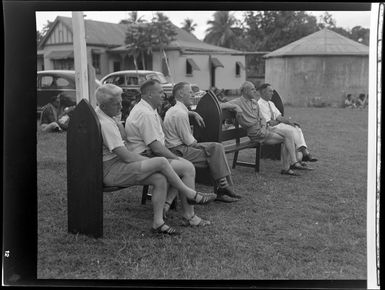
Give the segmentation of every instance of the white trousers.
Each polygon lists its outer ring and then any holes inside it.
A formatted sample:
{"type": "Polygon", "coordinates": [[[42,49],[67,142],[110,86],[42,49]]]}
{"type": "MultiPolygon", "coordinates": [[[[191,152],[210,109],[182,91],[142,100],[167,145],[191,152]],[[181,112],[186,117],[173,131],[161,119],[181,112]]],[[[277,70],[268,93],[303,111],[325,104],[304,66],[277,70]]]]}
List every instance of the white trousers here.
{"type": "Polygon", "coordinates": [[[274,132],[280,133],[278,132],[289,131],[294,137],[294,141],[296,148],[297,149],[303,146],[306,148],[308,148],[307,147],[302,131],[300,127],[296,126],[295,127],[284,123],[279,123],[278,125],[271,127],[270,127],[273,132],[276,131],[274,132]]]}

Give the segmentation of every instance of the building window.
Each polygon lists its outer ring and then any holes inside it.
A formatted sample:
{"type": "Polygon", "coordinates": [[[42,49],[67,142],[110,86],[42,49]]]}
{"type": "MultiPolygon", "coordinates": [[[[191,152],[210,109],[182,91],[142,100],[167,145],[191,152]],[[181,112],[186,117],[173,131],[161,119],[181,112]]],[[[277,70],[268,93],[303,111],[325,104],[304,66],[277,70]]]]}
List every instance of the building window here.
{"type": "Polygon", "coordinates": [[[119,61],[115,61],[114,63],[113,61],[113,70],[114,72],[122,70],[121,69],[120,62],[119,61]]]}
{"type": "Polygon", "coordinates": [[[102,73],[101,72],[100,65],[100,54],[94,53],[92,53],[92,64],[95,69],[95,73],[98,74],[102,73]]]}
{"type": "Polygon", "coordinates": [[[186,75],[188,76],[192,76],[193,73],[192,66],[189,61],[186,60],[186,75]]]}
{"type": "Polygon", "coordinates": [[[53,61],[53,65],[55,70],[74,70],[74,60],[72,59],[56,59],[54,60],[53,61]]]}
{"type": "Polygon", "coordinates": [[[240,63],[236,63],[236,77],[240,77],[241,73],[241,68],[239,64],[240,63]]]}

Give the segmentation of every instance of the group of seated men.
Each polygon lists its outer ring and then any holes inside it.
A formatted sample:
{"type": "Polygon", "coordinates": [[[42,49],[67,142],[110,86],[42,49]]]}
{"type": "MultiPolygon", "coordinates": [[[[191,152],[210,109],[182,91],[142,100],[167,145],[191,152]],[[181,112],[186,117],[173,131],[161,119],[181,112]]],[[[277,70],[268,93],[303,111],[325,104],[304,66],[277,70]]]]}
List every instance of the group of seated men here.
{"type": "MultiPolygon", "coordinates": [[[[155,233],[173,235],[180,234],[176,229],[166,224],[164,220],[172,202],[178,194],[182,205],[182,216],[187,226],[206,226],[211,222],[196,215],[194,211],[194,205],[203,205],[212,201],[233,202],[242,197],[234,192],[230,169],[228,164],[223,145],[219,143],[211,142],[198,143],[191,133],[189,116],[194,118],[200,126],[204,126],[204,120],[197,113],[186,109],[191,105],[192,89],[189,83],[183,82],[176,84],[173,89],[173,96],[176,102],[166,113],[162,122],[157,110],[163,103],[164,92],[159,82],[155,80],[148,80],[140,86],[141,100],[134,106],[126,120],[125,127],[114,117],[120,114],[122,107],[121,88],[112,84],[105,84],[98,88],[95,93],[98,105],[96,110],[101,126],[103,141],[103,181],[106,186],[152,185],[153,222],[151,230],[155,233]],[[217,187],[216,193],[203,193],[195,191],[195,166],[202,164],[208,167],[217,187]]],[[[278,114],[276,108],[272,106],[270,118],[265,118],[264,104],[261,104],[261,111],[255,97],[256,90],[252,83],[246,81],[241,88],[242,96],[232,101],[220,104],[222,108],[235,111],[239,123],[246,128],[251,140],[269,144],[284,143],[282,174],[296,175],[293,169],[309,169],[302,161],[314,161],[307,148],[300,128],[278,114]]],[[[267,104],[272,91],[271,86],[267,85],[261,91],[263,99],[267,104]]]]}

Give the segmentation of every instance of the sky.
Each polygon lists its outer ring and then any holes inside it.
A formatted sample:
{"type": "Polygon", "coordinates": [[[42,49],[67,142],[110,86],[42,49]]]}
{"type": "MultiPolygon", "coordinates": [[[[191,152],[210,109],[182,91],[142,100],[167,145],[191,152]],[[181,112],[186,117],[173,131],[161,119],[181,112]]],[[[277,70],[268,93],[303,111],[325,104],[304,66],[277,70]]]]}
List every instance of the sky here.
{"type": "MultiPolygon", "coordinates": [[[[181,27],[184,19],[191,18],[197,25],[194,34],[197,38],[202,40],[204,38],[206,29],[208,28],[207,21],[212,19],[215,11],[162,11],[176,26],[181,27]]],[[[345,28],[347,30],[359,25],[365,28],[370,28],[370,11],[328,11],[336,21],[336,26],[345,28]]],[[[86,11],[82,12],[86,15],[85,19],[116,23],[120,23],[120,20],[128,18],[129,11],[86,11]]],[[[36,29],[41,30],[48,20],[53,22],[57,16],[62,16],[71,17],[72,13],[69,11],[46,11],[42,12],[36,12],[36,29]]],[[[138,15],[149,21],[157,11],[138,11],[138,15]]],[[[324,14],[325,11],[308,11],[308,13],[314,16],[318,19],[320,15],[324,14]]],[[[233,11],[234,16],[239,19],[243,18],[243,11],[233,11]]]]}

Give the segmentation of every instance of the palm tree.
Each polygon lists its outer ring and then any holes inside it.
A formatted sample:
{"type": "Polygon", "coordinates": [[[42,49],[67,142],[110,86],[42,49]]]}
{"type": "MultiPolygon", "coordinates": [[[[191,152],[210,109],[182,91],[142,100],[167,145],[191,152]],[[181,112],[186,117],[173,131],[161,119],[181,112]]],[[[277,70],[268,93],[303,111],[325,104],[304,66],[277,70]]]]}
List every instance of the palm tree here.
{"type": "Polygon", "coordinates": [[[128,13],[129,17],[120,21],[120,24],[131,24],[144,23],[145,21],[146,20],[142,19],[143,17],[144,16],[138,17],[138,12],[136,11],[132,11],[128,13]]]}
{"type": "Polygon", "coordinates": [[[234,31],[235,25],[239,23],[232,14],[228,11],[216,11],[213,16],[214,16],[214,20],[207,21],[207,24],[212,26],[206,30],[206,35],[204,39],[204,42],[212,44],[229,48],[234,48],[236,45],[236,35],[234,31]]]}
{"type": "Polygon", "coordinates": [[[181,28],[189,33],[191,33],[196,30],[195,29],[197,25],[198,24],[194,23],[193,19],[188,18],[184,19],[184,22],[180,23],[184,26],[181,28]]]}

